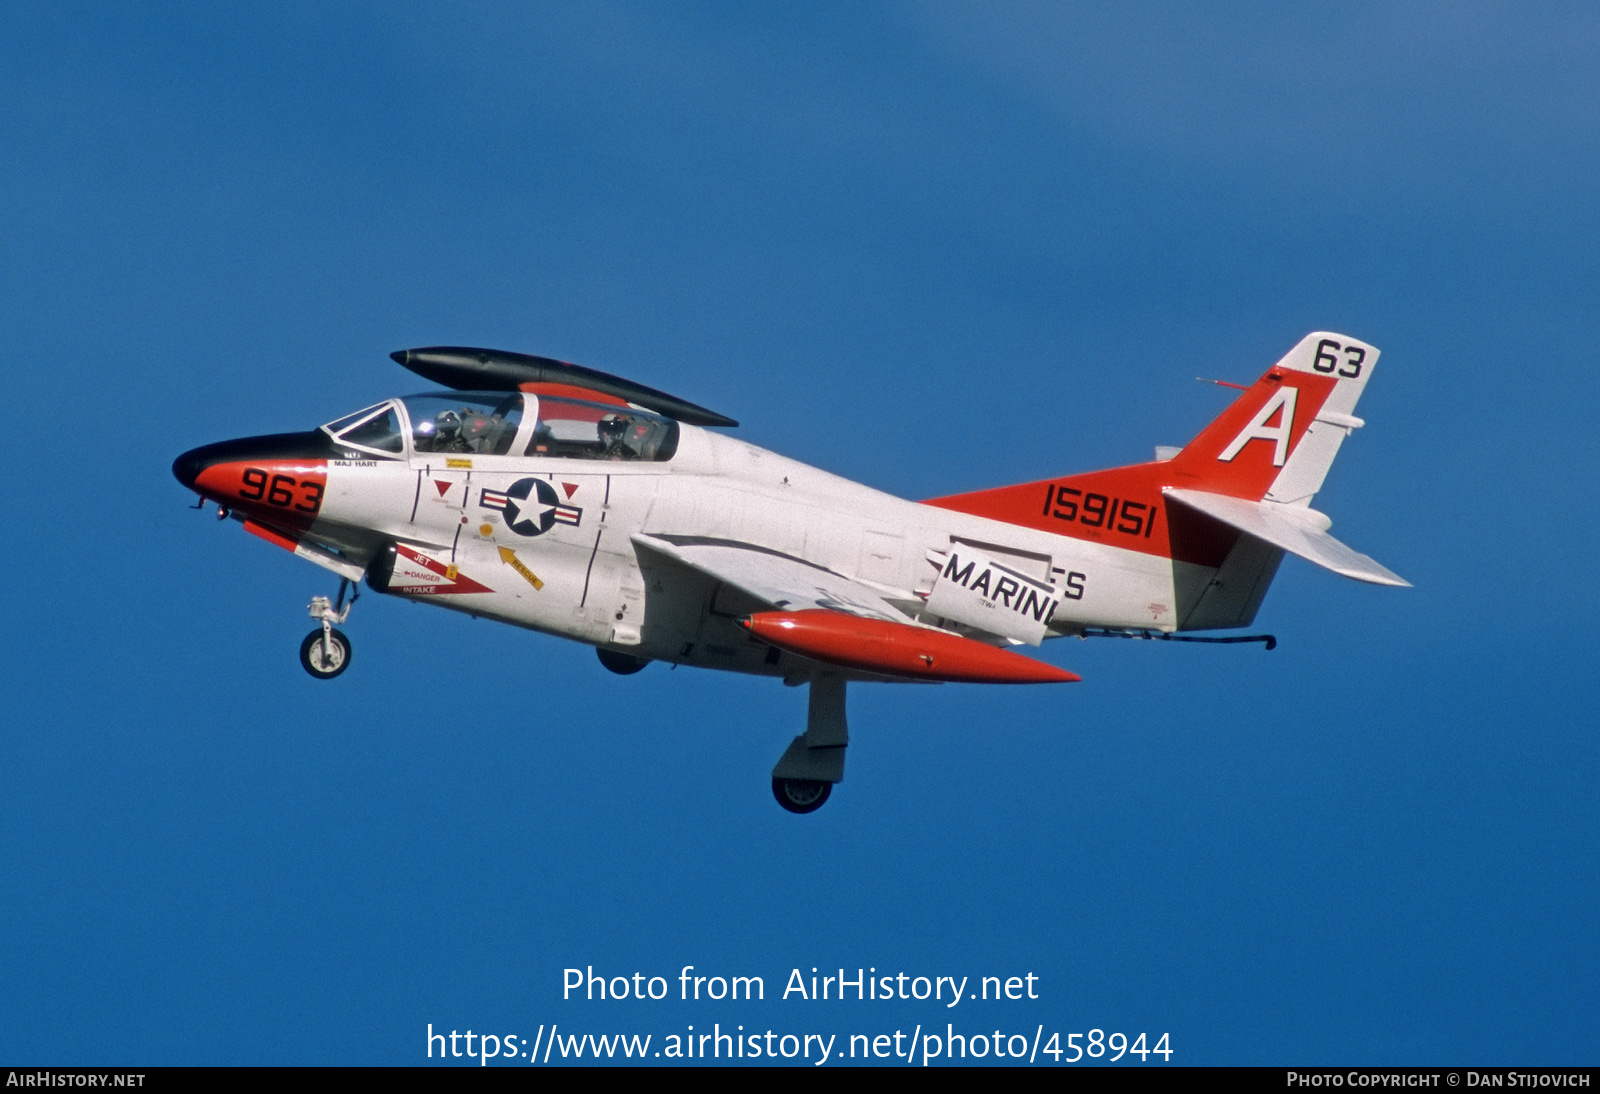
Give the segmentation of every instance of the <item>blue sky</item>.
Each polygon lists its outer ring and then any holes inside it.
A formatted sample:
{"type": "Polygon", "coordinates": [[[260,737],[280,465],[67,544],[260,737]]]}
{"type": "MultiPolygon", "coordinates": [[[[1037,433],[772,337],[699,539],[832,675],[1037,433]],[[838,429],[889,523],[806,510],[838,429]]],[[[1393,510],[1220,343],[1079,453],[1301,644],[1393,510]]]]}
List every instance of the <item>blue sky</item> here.
{"type": "Polygon", "coordinates": [[[922,1003],[807,1005],[772,998],[793,967],[1041,977],[1039,1001],[983,1005],[990,1030],[1170,1032],[1175,1063],[1595,1063],[1599,903],[1594,608],[1600,12],[1588,5],[1145,6],[1084,13],[1051,5],[585,5],[12,6],[1,34],[0,308],[16,434],[36,445],[11,480],[12,605],[0,665],[0,1063],[424,1063],[424,1029],[670,1033],[717,1023],[793,1032],[879,1033],[971,1015],[922,1003]],[[1413,590],[1372,589],[1287,560],[1257,622],[1279,649],[1061,641],[1043,655],[1085,677],[1069,689],[855,687],[849,777],[821,813],[795,819],[771,802],[767,772],[804,717],[804,695],[771,682],[660,667],[617,679],[581,646],[370,595],[352,617],[353,668],[332,685],[311,681],[294,660],[325,574],[185,506],[170,460],[200,442],[309,427],[418,384],[386,358],[396,348],[453,342],[552,355],[629,376],[740,419],[744,439],[908,497],[925,497],[1140,460],[1191,437],[1227,399],[1195,375],[1248,381],[1312,329],[1344,330],[1384,351],[1355,435],[1318,498],[1340,537],[1416,583],[1413,590]],[[563,967],[673,976],[684,966],[766,978],[770,1001],[752,1006],[561,1001],[563,967]]]}

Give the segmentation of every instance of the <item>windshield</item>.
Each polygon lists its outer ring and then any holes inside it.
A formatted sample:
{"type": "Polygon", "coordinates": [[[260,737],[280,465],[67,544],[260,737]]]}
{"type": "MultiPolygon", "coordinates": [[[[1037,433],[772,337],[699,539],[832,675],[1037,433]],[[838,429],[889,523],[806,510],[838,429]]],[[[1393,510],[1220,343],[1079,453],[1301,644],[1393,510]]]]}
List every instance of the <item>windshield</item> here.
{"type": "Polygon", "coordinates": [[[404,450],[398,415],[392,402],[384,402],[320,427],[342,445],[378,455],[399,455],[404,450]]]}

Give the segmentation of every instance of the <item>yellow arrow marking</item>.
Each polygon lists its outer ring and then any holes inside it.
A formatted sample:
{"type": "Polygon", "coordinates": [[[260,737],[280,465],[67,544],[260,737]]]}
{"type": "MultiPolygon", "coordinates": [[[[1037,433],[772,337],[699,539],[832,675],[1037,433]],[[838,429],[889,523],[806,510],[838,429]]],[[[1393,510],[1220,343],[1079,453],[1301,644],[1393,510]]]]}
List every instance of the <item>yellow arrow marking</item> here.
{"type": "Polygon", "coordinates": [[[514,550],[503,546],[498,548],[499,554],[502,562],[508,564],[529,582],[536,590],[540,590],[544,587],[544,583],[518,559],[514,550]]]}

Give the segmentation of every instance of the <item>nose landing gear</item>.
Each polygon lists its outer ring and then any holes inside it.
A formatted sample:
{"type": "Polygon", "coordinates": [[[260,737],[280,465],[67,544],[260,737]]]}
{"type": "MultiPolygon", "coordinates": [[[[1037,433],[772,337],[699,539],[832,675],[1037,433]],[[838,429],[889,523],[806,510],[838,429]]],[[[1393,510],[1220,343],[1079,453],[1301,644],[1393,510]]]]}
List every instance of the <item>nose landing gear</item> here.
{"type": "Polygon", "coordinates": [[[302,665],[309,674],[318,679],[331,679],[339,675],[348,667],[352,653],[350,640],[332,624],[345,622],[355,601],[359,596],[359,590],[347,579],[342,578],[336,603],[331,603],[326,596],[316,596],[311,600],[308,610],[311,617],[320,620],[321,626],[307,635],[300,648],[300,658],[302,665]],[[350,593],[349,602],[345,600],[347,589],[350,593]]]}

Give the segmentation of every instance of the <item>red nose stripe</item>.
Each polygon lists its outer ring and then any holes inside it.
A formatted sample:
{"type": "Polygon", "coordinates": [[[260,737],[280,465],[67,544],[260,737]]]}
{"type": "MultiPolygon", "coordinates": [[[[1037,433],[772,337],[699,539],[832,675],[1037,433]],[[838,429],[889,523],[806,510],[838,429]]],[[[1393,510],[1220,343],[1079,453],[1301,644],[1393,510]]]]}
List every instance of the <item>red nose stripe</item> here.
{"type": "Polygon", "coordinates": [[[212,464],[197,475],[193,487],[206,496],[232,509],[259,516],[272,525],[299,530],[309,529],[321,509],[327,482],[327,464],[322,461],[263,461],[212,464]]]}
{"type": "Polygon", "coordinates": [[[1080,676],[1038,661],[945,632],[893,622],[861,618],[827,610],[816,609],[793,612],[759,612],[739,622],[764,641],[785,650],[822,661],[869,671],[918,679],[983,683],[1024,683],[1077,682],[1080,676]]]}

